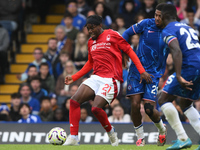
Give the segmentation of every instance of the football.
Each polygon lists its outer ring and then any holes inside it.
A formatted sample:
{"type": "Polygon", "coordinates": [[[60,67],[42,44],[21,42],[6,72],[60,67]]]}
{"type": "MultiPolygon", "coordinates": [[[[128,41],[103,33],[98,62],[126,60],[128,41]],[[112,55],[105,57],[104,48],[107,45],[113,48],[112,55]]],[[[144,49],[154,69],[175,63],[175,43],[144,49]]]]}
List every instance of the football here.
{"type": "Polygon", "coordinates": [[[59,127],[55,127],[51,129],[48,134],[48,139],[51,144],[56,145],[61,145],[65,143],[67,135],[64,129],[63,129],[59,127]]]}

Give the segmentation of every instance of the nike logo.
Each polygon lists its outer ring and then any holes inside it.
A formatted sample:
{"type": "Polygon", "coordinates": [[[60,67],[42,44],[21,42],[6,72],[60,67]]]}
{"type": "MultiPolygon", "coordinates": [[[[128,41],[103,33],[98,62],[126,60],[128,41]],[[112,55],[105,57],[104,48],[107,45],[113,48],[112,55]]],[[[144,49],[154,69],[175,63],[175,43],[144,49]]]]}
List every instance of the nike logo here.
{"type": "Polygon", "coordinates": [[[73,124],[70,124],[70,127],[73,127],[73,124]]]}
{"type": "Polygon", "coordinates": [[[152,31],[148,30],[148,33],[154,33],[156,31],[152,31]]]}
{"type": "Polygon", "coordinates": [[[179,146],[179,148],[183,148],[184,146],[188,144],[189,143],[184,143],[184,144],[179,146]]]}

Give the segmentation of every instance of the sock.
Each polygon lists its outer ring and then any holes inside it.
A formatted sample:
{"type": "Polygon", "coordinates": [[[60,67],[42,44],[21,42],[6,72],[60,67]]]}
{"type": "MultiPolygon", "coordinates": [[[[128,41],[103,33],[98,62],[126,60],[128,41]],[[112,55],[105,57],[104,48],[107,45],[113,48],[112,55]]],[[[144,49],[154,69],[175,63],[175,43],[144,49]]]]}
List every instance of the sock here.
{"type": "Polygon", "coordinates": [[[154,123],[158,130],[160,135],[165,135],[166,128],[164,126],[162,119],[159,119],[161,120],[157,123],[154,123]]]}
{"type": "Polygon", "coordinates": [[[143,124],[140,125],[136,127],[134,127],[135,129],[136,134],[138,139],[143,139],[144,137],[144,133],[143,124]]]}
{"type": "Polygon", "coordinates": [[[92,112],[94,115],[98,120],[106,131],[106,132],[110,132],[112,128],[110,122],[108,120],[107,114],[105,112],[102,108],[94,107],[92,107],[92,112]]]}
{"type": "Polygon", "coordinates": [[[184,141],[188,139],[188,137],[182,125],[179,117],[178,112],[174,106],[171,102],[167,102],[169,103],[164,103],[161,107],[161,109],[165,115],[166,117],[166,118],[171,126],[175,132],[179,140],[184,141]]]}
{"type": "Polygon", "coordinates": [[[77,140],[78,142],[78,135],[71,135],[71,138],[73,138],[77,140]]]}
{"type": "Polygon", "coordinates": [[[197,110],[192,106],[185,111],[184,112],[184,113],[189,120],[190,123],[197,133],[200,135],[200,116],[197,110]]]}
{"type": "Polygon", "coordinates": [[[71,99],[70,100],[70,106],[69,117],[70,127],[70,131],[71,135],[78,135],[79,126],[80,116],[80,104],[77,102],[71,99]]]}

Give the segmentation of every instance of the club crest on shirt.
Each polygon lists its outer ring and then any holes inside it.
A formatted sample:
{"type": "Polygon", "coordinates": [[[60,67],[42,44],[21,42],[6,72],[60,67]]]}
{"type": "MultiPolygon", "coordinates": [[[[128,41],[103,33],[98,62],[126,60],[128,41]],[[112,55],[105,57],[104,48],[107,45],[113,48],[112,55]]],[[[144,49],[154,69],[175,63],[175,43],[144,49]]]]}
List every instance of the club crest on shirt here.
{"type": "Polygon", "coordinates": [[[110,41],[110,34],[108,34],[106,40],[109,41],[110,41]]]}
{"type": "Polygon", "coordinates": [[[130,91],[132,88],[133,87],[129,84],[127,87],[128,90],[130,91]]]}

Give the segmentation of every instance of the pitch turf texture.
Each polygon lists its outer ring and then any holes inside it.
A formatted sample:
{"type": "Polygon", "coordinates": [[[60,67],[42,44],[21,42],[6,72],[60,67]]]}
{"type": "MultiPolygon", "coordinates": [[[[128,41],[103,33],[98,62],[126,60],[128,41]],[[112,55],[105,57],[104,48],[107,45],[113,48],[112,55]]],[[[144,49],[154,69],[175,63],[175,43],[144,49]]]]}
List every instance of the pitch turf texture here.
{"type": "MultiPolygon", "coordinates": [[[[0,146],[0,150],[163,150],[172,145],[159,146],[159,147],[156,145],[146,145],[143,147],[138,147],[135,145],[120,145],[117,147],[113,147],[110,145],[89,145],[71,146],[61,146],[47,145],[36,145],[38,144],[32,145],[14,144],[7,145],[1,144],[0,146]]],[[[199,146],[197,145],[193,145],[192,147],[187,149],[187,150],[191,149],[192,150],[196,149],[199,146]]]]}

